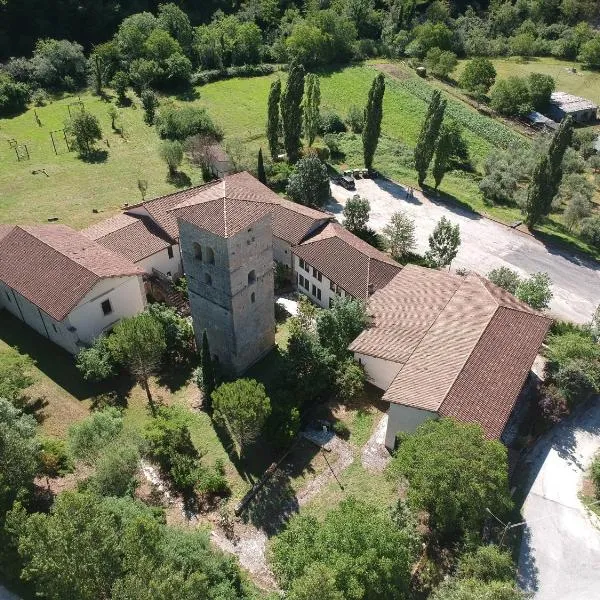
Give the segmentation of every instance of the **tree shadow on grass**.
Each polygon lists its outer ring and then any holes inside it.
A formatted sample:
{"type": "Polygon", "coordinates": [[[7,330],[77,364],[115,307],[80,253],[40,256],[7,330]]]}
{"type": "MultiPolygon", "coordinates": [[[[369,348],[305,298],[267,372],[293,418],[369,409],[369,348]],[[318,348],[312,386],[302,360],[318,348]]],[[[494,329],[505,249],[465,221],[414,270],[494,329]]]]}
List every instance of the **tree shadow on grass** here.
{"type": "Polygon", "coordinates": [[[199,363],[198,360],[191,359],[182,363],[165,365],[160,371],[157,376],[157,382],[161,387],[165,387],[172,393],[178,391],[189,382],[194,370],[199,363]]]}
{"type": "Polygon", "coordinates": [[[74,357],[64,350],[26,325],[7,311],[0,311],[0,339],[21,353],[28,354],[35,362],[37,367],[50,379],[78,400],[85,400],[111,392],[115,393],[121,402],[125,402],[133,386],[132,380],[128,377],[119,377],[99,383],[94,383],[85,381],[76,366],[74,357]]]}
{"type": "Polygon", "coordinates": [[[181,188],[189,187],[191,184],[191,180],[189,176],[184,172],[180,171],[176,171],[175,173],[169,173],[167,176],[166,181],[176,187],[181,188]]]}
{"type": "Polygon", "coordinates": [[[93,164],[103,163],[107,160],[108,156],[108,151],[103,149],[95,149],[84,155],[80,155],[81,160],[86,163],[93,164]]]}
{"type": "Polygon", "coordinates": [[[180,101],[185,101],[189,102],[194,101],[200,99],[200,94],[197,89],[191,86],[189,86],[180,90],[175,94],[175,98],[180,101]]]}

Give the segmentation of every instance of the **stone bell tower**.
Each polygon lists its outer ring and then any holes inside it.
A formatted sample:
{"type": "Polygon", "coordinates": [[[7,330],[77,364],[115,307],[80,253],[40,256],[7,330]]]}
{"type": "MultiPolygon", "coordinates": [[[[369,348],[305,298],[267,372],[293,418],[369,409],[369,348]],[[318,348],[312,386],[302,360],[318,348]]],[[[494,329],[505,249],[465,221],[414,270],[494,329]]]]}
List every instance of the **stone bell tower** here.
{"type": "Polygon", "coordinates": [[[273,254],[272,217],[269,206],[260,203],[228,198],[226,180],[208,186],[203,192],[172,210],[178,221],[184,270],[188,281],[189,299],[197,343],[200,347],[203,331],[206,330],[211,352],[223,371],[232,375],[239,375],[271,350],[275,343],[273,254]]]}

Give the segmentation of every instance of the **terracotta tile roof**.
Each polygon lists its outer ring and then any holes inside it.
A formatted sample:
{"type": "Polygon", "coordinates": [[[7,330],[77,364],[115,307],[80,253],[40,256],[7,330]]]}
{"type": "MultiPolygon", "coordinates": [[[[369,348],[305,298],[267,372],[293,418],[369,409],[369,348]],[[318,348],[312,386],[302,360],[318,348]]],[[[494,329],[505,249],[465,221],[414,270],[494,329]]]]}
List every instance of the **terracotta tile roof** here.
{"type": "Polygon", "coordinates": [[[227,238],[237,234],[266,216],[270,219],[272,214],[271,208],[267,205],[259,203],[222,198],[208,200],[198,203],[183,204],[173,209],[172,213],[178,218],[217,235],[227,238]]]}
{"type": "Polygon", "coordinates": [[[350,350],[388,360],[403,365],[383,397],[387,401],[455,417],[464,421],[478,421],[489,437],[500,437],[544,338],[551,321],[478,275],[470,275],[464,278],[444,272],[408,265],[385,288],[374,294],[368,306],[374,323],[350,345],[350,350]]]}
{"type": "Polygon", "coordinates": [[[401,266],[384,253],[374,248],[348,231],[335,221],[327,224],[318,233],[299,245],[293,248],[293,253],[306,261],[355,298],[366,299],[376,290],[381,288],[391,281],[400,270],[401,266]]]}
{"type": "Polygon", "coordinates": [[[126,259],[108,250],[86,236],[63,225],[45,225],[28,227],[15,227],[0,240],[0,280],[23,296],[57,321],[63,320],[69,313],[99,281],[104,278],[143,274],[142,270],[126,259]]]}
{"type": "Polygon", "coordinates": [[[0,240],[1,240],[13,230],[15,226],[14,225],[0,224],[0,240]]]}
{"type": "Polygon", "coordinates": [[[549,321],[546,317],[501,306],[496,312],[477,344],[460,374],[439,408],[439,414],[453,417],[466,422],[476,422],[482,425],[486,436],[491,439],[500,438],[517,400],[548,329],[549,321]]]}
{"type": "Polygon", "coordinates": [[[286,200],[282,198],[247,172],[233,174],[204,185],[195,187],[129,207],[126,212],[132,213],[144,210],[174,239],[178,239],[179,233],[176,219],[173,208],[196,205],[219,199],[259,203],[270,206],[273,217],[273,235],[292,244],[297,244],[320,225],[332,218],[329,214],[286,200]]]}
{"type": "Polygon", "coordinates": [[[161,229],[153,220],[147,217],[136,215],[122,214],[102,221],[85,229],[81,232],[106,248],[121,255],[135,263],[171,246],[174,242],[161,229]]]}
{"type": "Polygon", "coordinates": [[[369,311],[373,320],[373,325],[363,331],[349,347],[351,351],[357,352],[400,363],[406,362],[418,344],[463,281],[447,272],[407,265],[382,289],[375,292],[369,302],[369,311]]]}

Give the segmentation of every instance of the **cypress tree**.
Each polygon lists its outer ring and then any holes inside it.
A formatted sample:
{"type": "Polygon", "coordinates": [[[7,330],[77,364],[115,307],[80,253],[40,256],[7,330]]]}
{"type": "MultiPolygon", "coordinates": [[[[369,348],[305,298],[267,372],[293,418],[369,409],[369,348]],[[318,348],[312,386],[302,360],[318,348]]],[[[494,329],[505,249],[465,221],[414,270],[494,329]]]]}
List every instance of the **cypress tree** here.
{"type": "Polygon", "coordinates": [[[266,173],[265,171],[262,150],[260,147],[258,154],[257,174],[258,180],[262,183],[266,185],[267,183],[266,173]]]}
{"type": "Polygon", "coordinates": [[[417,171],[419,185],[423,186],[434,152],[442,123],[446,106],[446,100],[442,98],[440,90],[435,90],[432,95],[428,110],[424,120],[414,152],[415,167],[417,171]]]}
{"type": "Polygon", "coordinates": [[[267,132],[268,147],[273,160],[276,160],[279,152],[279,141],[280,115],[279,108],[281,96],[281,81],[278,79],[272,82],[269,94],[268,103],[267,132]]]}
{"type": "Polygon", "coordinates": [[[532,180],[529,186],[525,207],[526,218],[525,222],[530,229],[536,225],[546,213],[546,208],[549,204],[548,197],[551,192],[550,171],[550,164],[549,155],[543,155],[534,169],[532,176],[532,180]]]}
{"type": "Polygon", "coordinates": [[[307,74],[306,79],[305,92],[303,110],[304,108],[304,126],[305,136],[308,142],[308,146],[312,146],[317,134],[319,126],[320,106],[320,85],[318,76],[314,74],[307,74]]]}
{"type": "Polygon", "coordinates": [[[548,182],[549,194],[546,198],[544,210],[546,215],[550,212],[551,202],[557,194],[561,183],[563,173],[562,164],[565,152],[572,142],[573,132],[573,124],[572,119],[569,115],[561,124],[552,138],[548,153],[548,158],[549,178],[548,182]]]}
{"type": "Polygon", "coordinates": [[[215,380],[214,364],[211,356],[209,344],[206,330],[204,330],[202,338],[201,361],[202,381],[202,385],[204,396],[204,406],[207,411],[210,411],[212,407],[212,394],[216,387],[215,380]]]}
{"type": "Polygon", "coordinates": [[[385,90],[385,80],[383,74],[379,73],[375,78],[370,89],[367,103],[364,113],[364,126],[362,134],[364,162],[366,168],[370,170],[372,168],[373,160],[380,136],[383,111],[383,98],[385,90]]]}
{"type": "Polygon", "coordinates": [[[435,183],[435,189],[437,190],[448,168],[449,162],[453,149],[453,136],[451,130],[443,124],[437,144],[435,153],[434,162],[432,169],[432,173],[435,183]]]}
{"type": "Polygon", "coordinates": [[[284,147],[287,154],[288,161],[292,163],[296,162],[299,157],[301,146],[302,116],[302,102],[304,91],[304,85],[305,71],[302,65],[292,62],[290,65],[287,83],[284,91],[281,96],[281,115],[283,124],[284,142],[284,147]]]}

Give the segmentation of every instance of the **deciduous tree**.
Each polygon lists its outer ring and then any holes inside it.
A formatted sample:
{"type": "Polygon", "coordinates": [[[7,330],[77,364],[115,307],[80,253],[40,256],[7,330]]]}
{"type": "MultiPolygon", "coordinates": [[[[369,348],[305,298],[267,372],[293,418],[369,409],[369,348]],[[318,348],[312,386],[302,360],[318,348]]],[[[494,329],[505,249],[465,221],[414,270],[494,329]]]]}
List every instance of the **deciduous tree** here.
{"type": "Polygon", "coordinates": [[[212,393],[215,419],[225,425],[238,447],[238,451],[240,458],[249,444],[257,438],[271,412],[271,404],[263,385],[252,379],[239,379],[231,383],[222,384],[212,393]]]}
{"type": "Polygon", "coordinates": [[[482,57],[476,57],[467,63],[459,79],[459,85],[469,93],[479,99],[483,99],[496,80],[496,71],[492,63],[488,58],[482,57]]]}
{"type": "Polygon", "coordinates": [[[95,142],[101,139],[102,133],[99,121],[97,117],[89,112],[82,110],[74,115],[65,125],[65,132],[72,138],[72,144],[81,156],[85,157],[89,157],[94,149],[95,142]]]}
{"type": "Polygon", "coordinates": [[[417,509],[424,509],[428,511],[431,524],[438,534],[447,540],[459,537],[465,534],[478,534],[487,516],[486,507],[502,518],[510,508],[511,503],[508,485],[507,457],[506,448],[498,441],[487,440],[481,427],[476,424],[464,424],[449,418],[425,421],[412,433],[399,433],[399,445],[389,469],[391,476],[405,476],[409,482],[408,501],[417,509]]]}
{"type": "Polygon", "coordinates": [[[286,192],[290,198],[294,201],[304,205],[319,208],[323,206],[329,201],[331,194],[328,174],[326,166],[320,159],[315,156],[309,156],[298,161],[296,168],[296,172],[290,176],[286,192]]]}
{"type": "Polygon", "coordinates": [[[458,224],[453,224],[443,216],[438,223],[429,238],[429,249],[426,254],[425,257],[432,266],[439,268],[449,266],[456,256],[460,245],[460,229],[458,224]]]}
{"type": "Polygon", "coordinates": [[[388,248],[395,259],[401,262],[405,259],[408,254],[413,251],[416,245],[415,230],[415,222],[404,212],[400,211],[393,214],[388,225],[383,228],[383,235],[386,241],[388,248]]]}
{"type": "Polygon", "coordinates": [[[307,589],[318,572],[324,577],[328,598],[334,599],[361,600],[368,598],[402,598],[408,595],[411,566],[415,557],[414,532],[411,528],[397,526],[386,511],[377,506],[367,504],[351,497],[344,500],[336,507],[327,512],[323,520],[319,522],[314,516],[298,515],[292,517],[286,529],[274,539],[272,546],[272,560],[273,568],[283,588],[292,592],[292,597],[305,598],[307,589]]]}
{"type": "Polygon", "coordinates": [[[532,275],[527,279],[522,280],[517,287],[515,294],[517,298],[527,303],[533,308],[537,310],[542,310],[547,308],[553,296],[551,289],[551,279],[547,273],[539,272],[532,275]]]}
{"type": "Polygon", "coordinates": [[[316,327],[319,338],[320,344],[329,351],[339,360],[343,360],[349,356],[348,346],[363,330],[367,324],[367,316],[365,304],[358,300],[346,298],[337,298],[330,309],[321,311],[317,314],[316,327]]]}
{"type": "Polygon", "coordinates": [[[344,219],[344,225],[346,229],[355,234],[365,230],[368,224],[370,209],[370,204],[368,200],[356,194],[352,198],[348,199],[344,207],[343,213],[344,219]]]}
{"type": "Polygon", "coordinates": [[[362,131],[363,152],[365,168],[371,169],[373,164],[373,160],[380,136],[383,113],[383,99],[385,91],[385,77],[380,73],[374,79],[370,88],[366,107],[364,113],[364,125],[362,131]]]}
{"type": "Polygon", "coordinates": [[[181,143],[178,141],[163,140],[159,149],[161,157],[167,165],[169,176],[172,176],[176,174],[183,160],[183,149],[181,143]]]}
{"type": "Polygon", "coordinates": [[[154,91],[150,89],[144,89],[141,94],[141,100],[144,111],[144,118],[145,122],[149,125],[153,125],[157,109],[159,105],[158,97],[154,91]]]}
{"type": "Polygon", "coordinates": [[[155,414],[155,407],[149,384],[149,379],[159,366],[166,348],[165,332],[161,324],[151,315],[147,313],[140,313],[139,315],[121,320],[115,327],[107,342],[111,352],[117,361],[127,368],[143,387],[146,392],[151,411],[155,414]]]}

